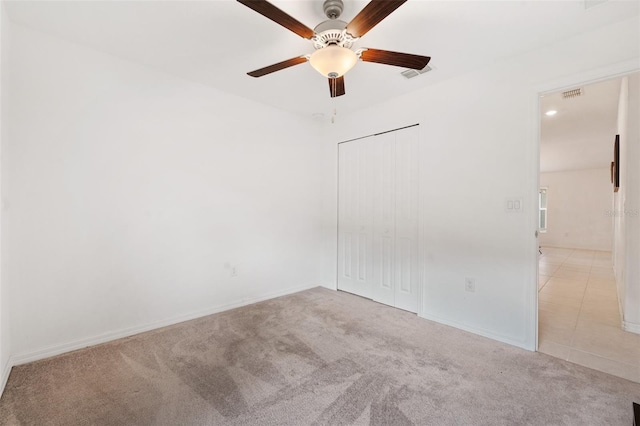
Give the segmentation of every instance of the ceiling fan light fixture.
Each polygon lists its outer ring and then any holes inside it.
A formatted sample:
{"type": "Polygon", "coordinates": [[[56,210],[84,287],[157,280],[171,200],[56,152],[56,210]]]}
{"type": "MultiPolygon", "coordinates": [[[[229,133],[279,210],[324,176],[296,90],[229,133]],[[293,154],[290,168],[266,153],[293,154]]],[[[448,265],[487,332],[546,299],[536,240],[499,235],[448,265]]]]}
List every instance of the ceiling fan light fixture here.
{"type": "Polygon", "coordinates": [[[323,77],[328,78],[331,98],[346,95],[344,76],[358,61],[369,62],[406,68],[419,71],[424,70],[431,58],[426,56],[368,48],[361,48],[355,51],[351,50],[353,43],[377,25],[408,0],[371,0],[349,23],[339,20],[344,5],[342,0],[324,0],[323,8],[328,19],[317,25],[313,30],[266,0],[236,0],[240,3],[301,37],[310,41],[316,50],[311,55],[303,55],[273,64],[247,73],[250,77],[261,77],[308,61],[323,77]]]}
{"type": "Polygon", "coordinates": [[[358,59],[357,54],[350,49],[335,45],[331,45],[324,48],[316,50],[310,57],[309,61],[312,67],[325,77],[330,78],[335,78],[343,76],[347,72],[355,65],[358,59]]]}

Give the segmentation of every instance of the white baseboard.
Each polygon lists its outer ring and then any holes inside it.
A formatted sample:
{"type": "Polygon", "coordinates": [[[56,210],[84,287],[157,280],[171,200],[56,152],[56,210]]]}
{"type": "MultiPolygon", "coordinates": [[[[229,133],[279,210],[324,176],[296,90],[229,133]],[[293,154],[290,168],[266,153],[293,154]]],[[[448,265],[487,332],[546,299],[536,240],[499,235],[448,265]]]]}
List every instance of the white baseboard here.
{"type": "Polygon", "coordinates": [[[535,351],[535,340],[531,345],[524,341],[497,334],[488,330],[459,323],[434,316],[427,313],[419,314],[421,318],[449,326],[494,340],[514,346],[530,351],[535,351]]]}
{"type": "Polygon", "coordinates": [[[13,366],[11,360],[9,359],[4,367],[1,372],[2,376],[0,378],[0,396],[2,396],[2,392],[3,393],[7,383],[11,370],[13,366]]]}
{"type": "Polygon", "coordinates": [[[317,287],[317,284],[309,284],[302,286],[294,287],[278,291],[265,294],[257,297],[253,297],[191,313],[186,314],[167,319],[114,331],[55,345],[50,346],[37,350],[15,355],[10,358],[8,364],[14,366],[40,360],[72,351],[96,345],[141,333],[221,312],[302,291],[317,287]]]}
{"type": "Polygon", "coordinates": [[[623,321],[623,330],[629,332],[640,334],[640,324],[631,322],[623,321]]]}

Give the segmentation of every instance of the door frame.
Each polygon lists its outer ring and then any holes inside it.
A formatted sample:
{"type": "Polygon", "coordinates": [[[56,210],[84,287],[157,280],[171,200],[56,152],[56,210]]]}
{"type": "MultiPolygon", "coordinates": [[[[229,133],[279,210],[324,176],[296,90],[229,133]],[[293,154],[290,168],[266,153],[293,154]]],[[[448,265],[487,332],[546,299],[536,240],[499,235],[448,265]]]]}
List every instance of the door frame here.
{"type": "MultiPolygon", "coordinates": [[[[540,96],[566,90],[580,86],[596,83],[625,76],[640,71],[640,67],[637,60],[629,60],[599,68],[572,74],[561,78],[546,81],[532,87],[530,104],[533,108],[531,115],[532,125],[534,130],[529,152],[530,160],[530,195],[529,199],[532,206],[538,206],[538,194],[540,182],[540,124],[542,118],[540,108],[540,96]]],[[[532,326],[528,332],[533,334],[534,340],[528,338],[527,341],[534,341],[533,350],[538,351],[538,335],[539,331],[538,322],[538,286],[539,274],[538,239],[533,232],[529,232],[531,268],[533,277],[528,295],[530,309],[528,314],[529,322],[532,326]]],[[[538,231],[538,210],[531,207],[529,221],[532,231],[538,231]]]]}

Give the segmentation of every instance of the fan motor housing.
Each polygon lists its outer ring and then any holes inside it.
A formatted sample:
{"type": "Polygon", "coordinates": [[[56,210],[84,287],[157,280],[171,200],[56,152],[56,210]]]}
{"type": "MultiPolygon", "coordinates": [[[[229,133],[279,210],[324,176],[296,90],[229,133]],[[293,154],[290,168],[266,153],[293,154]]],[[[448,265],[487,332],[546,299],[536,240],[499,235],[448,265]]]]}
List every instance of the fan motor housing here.
{"type": "Polygon", "coordinates": [[[347,33],[346,30],[347,23],[343,21],[335,19],[330,19],[321,23],[314,28],[315,35],[312,38],[315,49],[320,49],[332,44],[333,44],[343,47],[350,48],[356,39],[347,33]]]}

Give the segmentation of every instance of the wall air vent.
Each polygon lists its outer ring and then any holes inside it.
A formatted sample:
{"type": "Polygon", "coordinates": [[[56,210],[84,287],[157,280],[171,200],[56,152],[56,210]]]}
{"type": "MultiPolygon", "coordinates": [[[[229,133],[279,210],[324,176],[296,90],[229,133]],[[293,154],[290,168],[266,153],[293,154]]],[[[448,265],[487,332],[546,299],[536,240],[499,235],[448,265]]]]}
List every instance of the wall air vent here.
{"type": "Polygon", "coordinates": [[[432,70],[432,68],[427,65],[424,69],[419,70],[409,69],[406,70],[401,72],[401,73],[405,78],[410,79],[412,78],[428,72],[432,70]]]}
{"type": "Polygon", "coordinates": [[[569,91],[562,92],[562,96],[564,99],[573,98],[577,97],[582,96],[583,93],[582,88],[576,88],[578,89],[567,90],[569,91]]]}

